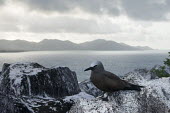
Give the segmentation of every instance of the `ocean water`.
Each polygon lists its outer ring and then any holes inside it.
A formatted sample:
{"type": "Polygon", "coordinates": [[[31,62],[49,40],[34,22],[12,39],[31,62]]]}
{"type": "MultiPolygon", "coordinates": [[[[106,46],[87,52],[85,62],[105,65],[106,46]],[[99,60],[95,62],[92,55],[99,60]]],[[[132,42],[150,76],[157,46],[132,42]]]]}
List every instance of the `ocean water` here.
{"type": "Polygon", "coordinates": [[[0,53],[0,70],[2,67],[4,62],[5,63],[28,62],[36,62],[46,67],[61,66],[66,66],[70,68],[71,70],[76,72],[79,81],[82,81],[90,77],[90,72],[84,72],[84,69],[88,68],[90,66],[91,62],[98,60],[102,61],[104,65],[106,70],[110,71],[118,75],[118,76],[122,76],[125,74],[138,68],[145,68],[149,69],[155,66],[156,65],[163,65],[163,61],[168,57],[168,51],[156,50],[153,50],[149,51],[37,51],[29,52],[9,53],[0,53]]]}

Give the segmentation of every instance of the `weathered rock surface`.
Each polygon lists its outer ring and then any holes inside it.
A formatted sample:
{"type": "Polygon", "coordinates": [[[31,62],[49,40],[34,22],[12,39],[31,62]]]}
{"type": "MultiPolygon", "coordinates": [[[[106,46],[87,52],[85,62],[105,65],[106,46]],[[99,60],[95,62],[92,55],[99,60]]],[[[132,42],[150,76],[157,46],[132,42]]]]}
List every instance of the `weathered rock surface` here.
{"type": "MultiPolygon", "coordinates": [[[[66,67],[50,68],[46,68],[36,63],[17,63],[15,64],[5,64],[0,75],[0,113],[67,113],[105,113],[170,113],[170,78],[159,78],[155,75],[150,70],[142,69],[138,69],[125,75],[122,78],[132,83],[141,85],[146,87],[140,92],[134,91],[118,91],[113,93],[109,97],[109,101],[107,102],[95,97],[97,97],[103,93],[95,87],[89,80],[84,81],[78,84],[75,72],[73,72],[66,67]],[[80,92],[80,89],[85,92],[80,92]]],[[[167,67],[167,72],[169,71],[167,67]]]]}
{"type": "MultiPolygon", "coordinates": [[[[96,98],[91,100],[81,99],[71,108],[70,113],[97,113],[147,113],[170,113],[170,78],[160,78],[156,77],[153,73],[148,70],[144,69],[139,69],[125,75],[123,78],[124,79],[132,83],[138,84],[146,87],[144,88],[143,88],[141,92],[133,91],[121,91],[115,92],[110,96],[109,97],[109,101],[107,102],[101,100],[96,98]]],[[[97,90],[95,86],[88,80],[81,83],[80,84],[80,88],[87,93],[92,95],[97,96],[101,94],[101,91],[97,90]]]]}
{"type": "Polygon", "coordinates": [[[64,113],[68,111],[72,105],[74,101],[64,101],[62,98],[73,95],[77,94],[81,91],[80,90],[75,72],[72,72],[69,68],[65,67],[51,68],[49,69],[42,66],[36,63],[18,63],[14,64],[4,64],[0,77],[0,113],[33,113],[31,112],[38,113],[64,113]]]}
{"type": "Polygon", "coordinates": [[[34,96],[38,95],[41,96],[45,96],[45,95],[56,98],[71,95],[77,94],[80,90],[78,86],[78,84],[75,72],[73,72],[66,67],[60,67],[56,68],[48,69],[36,63],[16,63],[18,64],[13,64],[6,66],[7,65],[6,63],[1,74],[2,78],[1,83],[1,87],[2,91],[6,94],[21,95],[29,96],[28,95],[34,96]]]}
{"type": "Polygon", "coordinates": [[[16,98],[9,95],[6,95],[0,92],[0,113],[33,113],[28,109],[27,105],[26,107],[23,103],[22,104],[20,100],[16,98]]]}
{"type": "Polygon", "coordinates": [[[95,96],[93,97],[97,97],[103,94],[103,92],[94,86],[92,82],[90,80],[86,80],[80,83],[79,84],[80,87],[82,91],[83,91],[89,94],[95,96]]]}

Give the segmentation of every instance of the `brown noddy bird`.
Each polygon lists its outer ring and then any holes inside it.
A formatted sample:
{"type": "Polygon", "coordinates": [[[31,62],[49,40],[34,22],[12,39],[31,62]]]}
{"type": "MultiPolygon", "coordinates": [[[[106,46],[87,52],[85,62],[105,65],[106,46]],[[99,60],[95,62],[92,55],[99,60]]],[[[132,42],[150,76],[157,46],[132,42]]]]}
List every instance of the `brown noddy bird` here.
{"type": "Polygon", "coordinates": [[[133,90],[140,91],[143,86],[136,85],[129,83],[126,81],[119,78],[119,77],[114,74],[110,72],[105,70],[103,64],[99,61],[95,61],[97,62],[93,62],[90,67],[84,70],[85,71],[91,70],[91,75],[90,79],[93,84],[99,89],[105,92],[112,92],[122,90],[133,90]]]}

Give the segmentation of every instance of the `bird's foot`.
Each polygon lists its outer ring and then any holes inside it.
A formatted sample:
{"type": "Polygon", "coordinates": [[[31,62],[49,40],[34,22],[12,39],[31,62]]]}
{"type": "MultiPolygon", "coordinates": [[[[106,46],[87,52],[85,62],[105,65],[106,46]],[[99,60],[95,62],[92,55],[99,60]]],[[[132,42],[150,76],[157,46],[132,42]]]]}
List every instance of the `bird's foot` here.
{"type": "Polygon", "coordinates": [[[105,94],[102,95],[95,98],[100,99],[103,101],[108,101],[108,97],[107,93],[105,97],[105,94]]]}

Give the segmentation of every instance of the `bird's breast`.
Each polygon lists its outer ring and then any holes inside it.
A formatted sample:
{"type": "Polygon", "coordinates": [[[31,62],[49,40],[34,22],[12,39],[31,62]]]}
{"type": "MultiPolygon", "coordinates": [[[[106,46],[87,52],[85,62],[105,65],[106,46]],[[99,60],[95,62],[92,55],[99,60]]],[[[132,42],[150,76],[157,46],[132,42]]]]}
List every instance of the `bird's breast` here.
{"type": "Polygon", "coordinates": [[[105,91],[105,88],[103,82],[104,78],[101,76],[99,76],[92,74],[90,78],[91,82],[99,89],[103,91],[105,91]]]}

